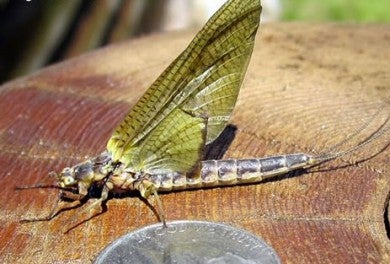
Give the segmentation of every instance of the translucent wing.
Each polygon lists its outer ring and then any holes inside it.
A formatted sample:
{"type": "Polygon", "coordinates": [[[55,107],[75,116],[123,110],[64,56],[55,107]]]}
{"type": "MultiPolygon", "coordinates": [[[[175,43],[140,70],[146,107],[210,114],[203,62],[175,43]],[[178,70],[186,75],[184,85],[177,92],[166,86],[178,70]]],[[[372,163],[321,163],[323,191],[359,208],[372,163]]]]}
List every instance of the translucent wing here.
{"type": "Polygon", "coordinates": [[[182,171],[183,168],[190,168],[194,167],[193,161],[198,159],[205,141],[206,129],[205,119],[192,116],[179,109],[175,109],[147,136],[148,140],[144,140],[136,147],[132,148],[132,159],[128,161],[128,165],[136,171],[145,171],[153,174],[164,173],[168,173],[172,171],[182,171]]]}
{"type": "Polygon", "coordinates": [[[181,172],[186,172],[192,169],[199,159],[204,145],[214,140],[224,128],[234,107],[253,47],[255,35],[257,31],[261,9],[260,0],[231,0],[226,3],[207,23],[181,55],[166,69],[145,93],[114,132],[107,145],[107,149],[112,153],[113,159],[143,171],[147,168],[155,169],[159,167],[181,172]],[[192,143],[191,147],[180,149],[185,139],[192,143]],[[187,136],[179,136],[182,128],[187,136]],[[171,138],[169,141],[160,142],[159,139],[171,138]],[[182,156],[185,150],[193,153],[182,156]],[[163,133],[165,137],[159,137],[157,133],[163,133]],[[160,151],[158,147],[164,147],[165,151],[160,151]],[[169,144],[163,146],[163,142],[169,144]]]}

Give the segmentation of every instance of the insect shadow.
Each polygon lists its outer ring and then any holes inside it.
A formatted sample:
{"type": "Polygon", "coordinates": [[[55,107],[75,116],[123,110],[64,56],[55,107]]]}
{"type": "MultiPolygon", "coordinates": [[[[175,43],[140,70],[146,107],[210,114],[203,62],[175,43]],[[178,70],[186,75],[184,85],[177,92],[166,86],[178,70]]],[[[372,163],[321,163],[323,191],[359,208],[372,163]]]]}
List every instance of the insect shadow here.
{"type": "Polygon", "coordinates": [[[222,159],[224,155],[232,143],[236,135],[237,131],[237,126],[230,124],[228,124],[218,137],[212,142],[210,144],[206,145],[203,154],[202,160],[217,160],[222,159]]]}

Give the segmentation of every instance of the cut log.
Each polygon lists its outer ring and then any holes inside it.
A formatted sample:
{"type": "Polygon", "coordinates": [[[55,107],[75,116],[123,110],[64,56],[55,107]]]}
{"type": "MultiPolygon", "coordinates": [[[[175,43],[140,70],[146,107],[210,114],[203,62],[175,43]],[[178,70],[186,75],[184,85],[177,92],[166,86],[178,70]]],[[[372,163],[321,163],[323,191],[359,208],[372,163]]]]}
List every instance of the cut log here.
{"type": "MultiPolygon", "coordinates": [[[[54,182],[47,175],[51,170],[58,171],[103,151],[114,128],[158,75],[188,44],[195,32],[156,35],[107,47],[44,69],[30,76],[12,81],[0,87],[0,205],[0,263],[90,263],[107,244],[133,230],[159,221],[156,215],[138,196],[114,197],[107,202],[107,211],[63,235],[63,228],[69,220],[77,217],[82,208],[67,211],[49,222],[18,223],[21,218],[45,216],[53,207],[58,194],[58,190],[40,189],[16,191],[15,186],[54,182]]],[[[367,25],[283,23],[261,26],[250,65],[231,121],[237,128],[236,136],[224,157],[246,158],[297,152],[320,153],[345,138],[371,119],[370,127],[377,127],[389,116],[390,78],[390,50],[388,46],[390,38],[390,25],[367,25]],[[375,114],[383,104],[385,109],[379,114],[375,114]]],[[[342,159],[326,164],[315,170],[282,176],[260,184],[178,192],[161,195],[168,220],[202,220],[222,222],[243,228],[261,237],[276,250],[283,263],[390,263],[390,250],[387,207],[390,187],[389,132],[364,149],[342,159]]]]}

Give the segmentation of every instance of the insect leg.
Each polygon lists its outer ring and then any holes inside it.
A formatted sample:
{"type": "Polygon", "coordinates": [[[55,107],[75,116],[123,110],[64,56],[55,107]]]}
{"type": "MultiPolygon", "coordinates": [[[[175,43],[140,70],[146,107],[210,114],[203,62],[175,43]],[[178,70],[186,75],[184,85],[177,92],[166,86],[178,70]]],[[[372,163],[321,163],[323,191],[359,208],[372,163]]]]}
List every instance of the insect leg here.
{"type": "Polygon", "coordinates": [[[153,195],[156,199],[157,203],[157,208],[159,216],[160,217],[164,227],[167,227],[166,223],[166,219],[164,211],[162,202],[157,192],[156,188],[153,188],[152,193],[153,191],[153,195]]]}
{"type": "Polygon", "coordinates": [[[148,198],[152,193],[155,198],[156,198],[157,206],[157,212],[159,217],[162,222],[164,227],[167,227],[165,215],[162,202],[158,194],[157,189],[154,183],[146,179],[144,179],[135,185],[135,189],[138,189],[141,195],[141,196],[149,201],[148,198]]]}
{"type": "Polygon", "coordinates": [[[92,215],[91,218],[98,214],[100,214],[102,211],[102,203],[108,199],[108,195],[110,190],[111,190],[106,183],[103,187],[101,194],[101,197],[88,206],[85,210],[84,208],[85,211],[90,211],[92,208],[94,212],[95,210],[96,212],[95,208],[100,208],[97,212],[92,215]]]}
{"type": "Polygon", "coordinates": [[[102,204],[108,199],[108,195],[110,191],[112,188],[112,184],[108,181],[103,187],[101,194],[101,197],[89,205],[80,212],[78,213],[76,217],[72,217],[73,221],[70,221],[70,224],[64,224],[64,230],[63,228],[64,233],[67,233],[78,226],[87,221],[102,213],[103,209],[102,204]],[[82,219],[82,215],[87,212],[87,216],[84,220],[78,221],[78,219],[82,219]]]}
{"type": "Polygon", "coordinates": [[[31,218],[21,219],[20,222],[23,223],[31,222],[44,221],[49,221],[63,211],[71,209],[76,207],[80,205],[81,204],[81,200],[84,196],[82,195],[64,191],[60,193],[56,202],[55,205],[51,211],[46,217],[36,218],[31,218]],[[62,201],[62,198],[67,198],[72,200],[73,201],[69,202],[62,201]]]}
{"type": "Polygon", "coordinates": [[[101,213],[102,213],[103,206],[102,208],[103,201],[104,202],[108,199],[108,195],[110,191],[112,188],[110,183],[108,182],[103,186],[100,198],[95,201],[84,209],[83,209],[81,213],[85,212],[89,212],[89,216],[88,219],[90,219],[101,213]],[[91,212],[92,209],[92,214],[91,212]]]}

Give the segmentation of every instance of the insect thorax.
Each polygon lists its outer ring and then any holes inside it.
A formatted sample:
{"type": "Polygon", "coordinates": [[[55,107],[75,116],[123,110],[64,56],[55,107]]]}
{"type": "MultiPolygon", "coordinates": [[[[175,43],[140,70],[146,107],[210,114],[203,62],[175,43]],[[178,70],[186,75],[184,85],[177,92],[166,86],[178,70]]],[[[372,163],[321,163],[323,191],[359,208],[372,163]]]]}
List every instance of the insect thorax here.
{"type": "Polygon", "coordinates": [[[112,161],[111,154],[106,151],[91,159],[87,160],[72,167],[67,167],[62,170],[58,175],[58,180],[59,186],[66,188],[76,185],[80,186],[81,183],[85,188],[89,188],[92,184],[103,180],[113,172],[115,165],[112,161]]]}
{"type": "Polygon", "coordinates": [[[75,177],[76,181],[84,183],[86,188],[88,188],[92,185],[106,185],[109,190],[115,192],[132,191],[130,190],[138,189],[138,183],[142,181],[145,177],[145,174],[141,172],[136,172],[126,165],[118,161],[113,161],[112,154],[108,150],[95,157],[85,162],[77,165],[74,167],[75,177]]]}

